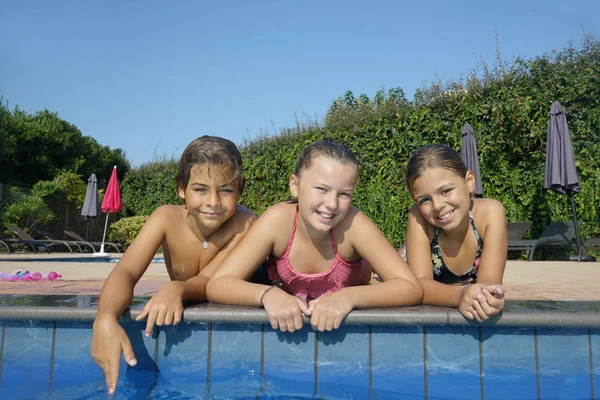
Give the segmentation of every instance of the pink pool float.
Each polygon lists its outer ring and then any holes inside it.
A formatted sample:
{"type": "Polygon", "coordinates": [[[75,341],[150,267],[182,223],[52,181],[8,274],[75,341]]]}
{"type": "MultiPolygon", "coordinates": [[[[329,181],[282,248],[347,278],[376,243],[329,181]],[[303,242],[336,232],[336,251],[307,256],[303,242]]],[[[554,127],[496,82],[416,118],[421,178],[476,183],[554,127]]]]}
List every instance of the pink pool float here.
{"type": "Polygon", "coordinates": [[[51,281],[62,278],[62,275],[56,272],[52,271],[45,273],[35,272],[31,272],[27,270],[17,270],[12,273],[8,273],[0,272],[0,281],[19,282],[33,282],[46,280],[51,281]]]}

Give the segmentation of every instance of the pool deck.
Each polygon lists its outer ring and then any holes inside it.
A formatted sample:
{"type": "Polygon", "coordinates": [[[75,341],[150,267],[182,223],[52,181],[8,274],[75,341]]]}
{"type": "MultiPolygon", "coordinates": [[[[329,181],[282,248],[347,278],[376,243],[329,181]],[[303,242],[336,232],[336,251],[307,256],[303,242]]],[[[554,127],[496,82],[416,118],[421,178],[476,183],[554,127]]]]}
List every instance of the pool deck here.
{"type": "MultiPolygon", "coordinates": [[[[507,300],[545,300],[568,301],[600,301],[600,262],[535,261],[533,262],[508,260],[504,277],[507,300]]],[[[109,262],[53,262],[52,258],[60,257],[77,258],[82,256],[59,254],[40,255],[20,254],[0,254],[0,272],[10,273],[17,269],[27,269],[33,272],[44,272],[55,271],[62,274],[62,278],[54,281],[26,282],[0,282],[0,294],[21,295],[99,295],[105,279],[116,264],[109,262]],[[35,257],[36,261],[17,261],[35,257]]],[[[150,296],[162,287],[169,279],[163,263],[152,263],[134,290],[134,296],[150,296]]],[[[111,254],[110,257],[119,257],[121,254],[111,254]]]]}

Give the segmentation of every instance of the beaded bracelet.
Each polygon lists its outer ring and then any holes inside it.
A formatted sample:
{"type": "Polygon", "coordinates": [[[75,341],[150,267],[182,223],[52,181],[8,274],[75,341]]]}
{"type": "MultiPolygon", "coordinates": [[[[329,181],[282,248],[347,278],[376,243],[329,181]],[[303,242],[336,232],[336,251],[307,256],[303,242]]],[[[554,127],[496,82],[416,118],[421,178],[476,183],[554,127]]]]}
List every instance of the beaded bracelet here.
{"type": "Polygon", "coordinates": [[[278,286],[273,285],[264,290],[264,291],[261,296],[259,301],[260,305],[264,307],[263,300],[266,294],[273,289],[277,287],[278,286]]]}

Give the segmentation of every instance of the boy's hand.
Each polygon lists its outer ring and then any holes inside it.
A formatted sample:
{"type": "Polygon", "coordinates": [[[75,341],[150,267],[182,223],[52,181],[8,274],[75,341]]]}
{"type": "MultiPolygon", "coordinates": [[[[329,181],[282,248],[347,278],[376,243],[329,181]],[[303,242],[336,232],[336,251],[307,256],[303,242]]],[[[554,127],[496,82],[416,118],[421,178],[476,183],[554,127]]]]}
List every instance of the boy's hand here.
{"type": "Polygon", "coordinates": [[[119,375],[121,354],[124,354],[126,362],[133,368],[137,363],[130,341],[125,332],[116,319],[112,317],[105,318],[96,318],[93,328],[93,334],[91,350],[91,354],[94,360],[101,368],[106,379],[107,391],[111,394],[115,393],[119,375]]]}
{"type": "Polygon", "coordinates": [[[278,288],[275,288],[267,293],[263,299],[263,305],[271,323],[272,329],[279,329],[283,332],[293,332],[302,328],[303,324],[302,312],[306,315],[310,315],[310,311],[305,301],[293,296],[278,288]]]}
{"type": "Polygon", "coordinates": [[[459,305],[459,310],[466,318],[476,320],[482,322],[501,312],[504,306],[504,294],[505,290],[502,285],[484,285],[474,284],[464,288],[460,294],[459,305]]]}
{"type": "Polygon", "coordinates": [[[311,322],[312,328],[321,332],[326,330],[329,331],[339,328],[343,320],[353,308],[353,305],[349,297],[345,293],[344,289],[341,289],[331,294],[309,301],[309,309],[311,312],[311,322]]]}
{"type": "Polygon", "coordinates": [[[182,296],[184,292],[184,286],[183,282],[172,281],[168,283],[159,290],[145,305],[140,313],[136,318],[136,322],[148,317],[147,321],[145,333],[146,338],[151,336],[154,325],[160,326],[165,325],[176,325],[181,321],[183,312],[183,305],[182,296]]]}

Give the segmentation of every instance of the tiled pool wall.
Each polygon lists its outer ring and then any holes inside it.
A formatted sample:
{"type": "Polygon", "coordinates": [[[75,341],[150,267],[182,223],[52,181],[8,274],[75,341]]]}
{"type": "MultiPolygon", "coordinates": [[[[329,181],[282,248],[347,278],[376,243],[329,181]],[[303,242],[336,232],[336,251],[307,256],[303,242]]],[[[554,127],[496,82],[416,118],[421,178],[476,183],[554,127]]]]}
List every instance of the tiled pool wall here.
{"type": "MultiPolygon", "coordinates": [[[[498,320],[485,325],[469,324],[454,310],[430,307],[413,307],[402,309],[354,311],[341,328],[332,332],[314,332],[309,325],[292,334],[275,331],[268,324],[263,310],[255,309],[200,305],[185,309],[185,321],[178,326],[159,329],[152,338],[144,338],[145,323],[133,321],[137,311],[127,312],[122,321],[132,342],[139,364],[134,369],[121,362],[120,388],[141,381],[146,383],[138,390],[148,392],[157,382],[166,382],[180,395],[221,398],[241,397],[260,398],[275,395],[287,398],[303,396],[320,398],[451,399],[594,399],[600,380],[600,313],[585,311],[534,312],[530,310],[507,312],[498,320]],[[539,326],[527,326],[526,321],[537,321],[539,326]]],[[[0,307],[1,331],[0,354],[0,398],[44,398],[49,395],[64,398],[87,398],[82,388],[94,392],[103,390],[104,385],[100,370],[90,356],[94,309],[0,307]]]]}

